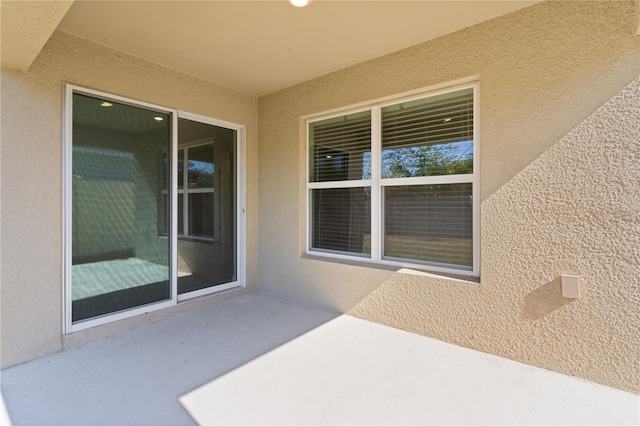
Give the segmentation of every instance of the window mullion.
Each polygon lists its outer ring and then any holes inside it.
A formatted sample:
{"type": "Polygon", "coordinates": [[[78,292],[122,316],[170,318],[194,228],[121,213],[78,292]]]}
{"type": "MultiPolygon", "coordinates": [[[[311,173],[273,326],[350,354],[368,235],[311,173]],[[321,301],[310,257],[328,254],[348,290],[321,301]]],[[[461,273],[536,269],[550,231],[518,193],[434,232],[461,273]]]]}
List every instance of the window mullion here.
{"type": "Polygon", "coordinates": [[[381,107],[373,107],[371,113],[371,260],[380,260],[382,256],[382,198],[380,182],[381,178],[381,107]]]}

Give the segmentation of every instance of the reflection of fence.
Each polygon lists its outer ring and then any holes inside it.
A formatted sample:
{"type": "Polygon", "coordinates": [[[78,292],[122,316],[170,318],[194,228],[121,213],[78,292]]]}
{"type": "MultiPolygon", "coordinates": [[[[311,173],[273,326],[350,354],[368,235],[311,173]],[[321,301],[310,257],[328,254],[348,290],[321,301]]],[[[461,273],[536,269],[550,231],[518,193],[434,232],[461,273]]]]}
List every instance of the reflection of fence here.
{"type": "Polygon", "coordinates": [[[385,201],[385,235],[409,235],[428,238],[451,238],[464,239],[472,237],[472,200],[470,196],[443,197],[436,197],[424,199],[419,202],[412,196],[395,196],[385,201]]]}
{"type": "MultiPolygon", "coordinates": [[[[471,184],[461,184],[447,189],[416,186],[412,187],[387,188],[387,196],[384,203],[384,234],[388,236],[410,236],[419,239],[436,239],[471,240],[473,229],[473,209],[472,196],[459,194],[471,190],[471,184]],[[448,197],[447,190],[457,193],[448,197]],[[424,196],[432,189],[436,190],[428,196],[424,196]]],[[[370,233],[370,199],[364,188],[337,188],[313,190],[313,222],[312,247],[317,248],[361,253],[370,251],[370,244],[367,238],[370,233]]]]}

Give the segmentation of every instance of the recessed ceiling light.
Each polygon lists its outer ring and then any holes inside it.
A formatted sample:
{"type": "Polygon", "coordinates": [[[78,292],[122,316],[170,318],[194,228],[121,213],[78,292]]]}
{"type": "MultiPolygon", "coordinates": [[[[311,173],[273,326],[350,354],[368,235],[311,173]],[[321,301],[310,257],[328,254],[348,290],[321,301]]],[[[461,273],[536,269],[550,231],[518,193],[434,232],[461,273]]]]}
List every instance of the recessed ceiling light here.
{"type": "Polygon", "coordinates": [[[163,117],[159,116],[154,116],[154,118],[153,116],[154,120],[159,121],[163,121],[164,119],[163,117]]]}
{"type": "Polygon", "coordinates": [[[442,121],[447,122],[449,122],[453,119],[451,118],[446,118],[442,121]]]}
{"type": "Polygon", "coordinates": [[[326,155],[327,160],[328,159],[331,159],[332,157],[332,155],[326,155]]]}
{"type": "Polygon", "coordinates": [[[312,0],[290,0],[290,3],[294,6],[299,7],[303,7],[308,5],[311,1],[312,0]]]}
{"type": "Polygon", "coordinates": [[[113,104],[109,102],[105,101],[103,101],[100,105],[100,106],[105,107],[109,107],[113,106],[113,104]]]}

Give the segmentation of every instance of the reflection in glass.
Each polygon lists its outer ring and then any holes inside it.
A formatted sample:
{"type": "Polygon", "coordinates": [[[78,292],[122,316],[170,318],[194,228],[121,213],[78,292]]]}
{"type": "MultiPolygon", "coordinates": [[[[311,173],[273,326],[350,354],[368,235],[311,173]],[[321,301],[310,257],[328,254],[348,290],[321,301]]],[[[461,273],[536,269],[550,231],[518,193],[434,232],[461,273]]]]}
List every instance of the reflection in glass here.
{"type": "Polygon", "coordinates": [[[184,175],[184,150],[178,150],[178,162],[177,169],[178,167],[177,176],[177,181],[178,189],[183,189],[184,175]]]}
{"type": "Polygon", "coordinates": [[[179,158],[187,161],[186,171],[182,166],[178,172],[179,182],[188,182],[188,188],[180,187],[178,193],[178,293],[181,294],[235,281],[237,280],[236,187],[236,145],[237,131],[191,120],[179,118],[178,145],[179,158]]]}
{"type": "Polygon", "coordinates": [[[189,235],[198,237],[213,238],[214,234],[214,192],[208,193],[192,193],[188,195],[189,201],[188,208],[190,217],[189,218],[189,235]]]}
{"type": "Polygon", "coordinates": [[[199,145],[188,149],[188,172],[189,188],[213,188],[214,170],[214,160],[213,156],[214,150],[213,144],[209,143],[210,144],[199,145]]]}
{"type": "Polygon", "coordinates": [[[381,165],[383,178],[395,178],[460,174],[473,174],[473,89],[470,88],[423,99],[393,105],[382,108],[382,142],[381,165]]]}
{"type": "Polygon", "coordinates": [[[166,153],[170,146],[170,115],[111,101],[109,108],[101,106],[102,99],[79,94],[73,94],[73,124],[71,202],[72,206],[71,228],[72,276],[72,321],[79,321],[160,301],[170,299],[169,262],[169,239],[157,231],[167,226],[169,182],[166,153]],[[154,116],[162,116],[164,121],[154,120],[154,116]]]}
{"type": "Polygon", "coordinates": [[[371,179],[371,167],[365,167],[365,156],[371,152],[371,114],[369,110],[361,113],[355,113],[311,123],[309,127],[310,137],[310,159],[309,182],[320,182],[371,179]]]}
{"type": "Polygon", "coordinates": [[[473,228],[472,183],[455,184],[390,186],[384,188],[384,254],[386,258],[406,259],[459,266],[467,269],[471,268],[473,260],[473,247],[472,236],[473,228]]]}
{"type": "Polygon", "coordinates": [[[312,218],[311,247],[315,250],[327,250],[354,253],[365,255],[370,254],[371,246],[370,234],[371,230],[371,220],[370,216],[371,208],[370,188],[361,187],[341,188],[317,189],[312,190],[312,218]]]}

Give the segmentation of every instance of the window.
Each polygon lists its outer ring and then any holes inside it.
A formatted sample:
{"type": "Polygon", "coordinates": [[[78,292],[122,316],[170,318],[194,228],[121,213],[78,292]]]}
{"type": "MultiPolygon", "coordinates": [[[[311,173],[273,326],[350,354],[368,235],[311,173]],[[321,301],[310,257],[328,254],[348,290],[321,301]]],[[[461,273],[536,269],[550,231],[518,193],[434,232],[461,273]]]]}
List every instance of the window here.
{"type": "Polygon", "coordinates": [[[316,118],[308,121],[308,252],[316,255],[358,259],[385,264],[418,266],[425,269],[478,276],[478,224],[477,139],[475,135],[476,85],[470,85],[410,99],[406,99],[336,116],[316,118]]]}
{"type": "MultiPolygon", "coordinates": [[[[178,183],[178,236],[214,240],[214,171],[215,167],[214,160],[214,146],[213,141],[208,142],[198,142],[192,146],[178,148],[178,169],[177,173],[178,183]],[[184,187],[184,182],[188,182],[188,186],[184,187]]],[[[163,214],[160,233],[164,235],[168,235],[168,222],[163,214]]],[[[166,203],[168,199],[168,192],[165,191],[160,208],[162,212],[166,211],[166,203]]],[[[169,167],[167,152],[162,152],[162,161],[165,168],[169,167]]]]}

